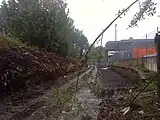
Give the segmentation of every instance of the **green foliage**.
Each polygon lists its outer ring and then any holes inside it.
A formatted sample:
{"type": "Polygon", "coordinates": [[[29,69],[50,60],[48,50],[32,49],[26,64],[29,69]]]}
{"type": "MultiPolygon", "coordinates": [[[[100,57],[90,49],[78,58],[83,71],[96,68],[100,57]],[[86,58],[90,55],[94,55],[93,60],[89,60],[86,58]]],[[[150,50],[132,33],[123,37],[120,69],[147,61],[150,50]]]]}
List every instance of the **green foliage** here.
{"type": "Polygon", "coordinates": [[[15,38],[19,38],[22,41],[26,43],[30,43],[32,45],[38,45],[39,48],[43,48],[49,51],[57,52],[58,53],[65,56],[68,55],[76,54],[78,53],[73,53],[71,52],[75,49],[79,52],[81,51],[77,48],[85,49],[86,48],[84,47],[88,45],[88,41],[87,39],[82,32],[75,28],[73,24],[73,20],[69,17],[69,9],[67,12],[67,4],[62,0],[8,0],[7,2],[3,0],[2,4],[0,8],[0,32],[3,34],[8,35],[15,38]]]}
{"type": "MultiPolygon", "coordinates": [[[[139,11],[135,13],[129,25],[128,24],[128,28],[132,28],[133,27],[138,26],[138,22],[145,19],[146,16],[153,16],[156,12],[156,7],[157,3],[155,1],[151,0],[144,0],[142,3],[140,0],[136,0],[135,3],[138,3],[139,1],[139,11]]],[[[124,7],[122,10],[119,10],[117,15],[120,15],[123,11],[124,13],[123,15],[125,16],[127,13],[129,9],[126,11],[125,11],[124,7]]]]}
{"type": "Polygon", "coordinates": [[[16,39],[12,39],[6,36],[1,36],[0,39],[0,47],[4,48],[8,48],[9,46],[13,46],[17,47],[22,46],[26,47],[27,45],[21,42],[20,40],[16,39]]]}
{"type": "Polygon", "coordinates": [[[101,54],[97,52],[98,53],[93,53],[91,57],[93,59],[100,60],[104,58],[104,55],[103,54],[99,55],[101,54]]]}
{"type": "Polygon", "coordinates": [[[105,50],[103,49],[106,49],[101,46],[96,47],[92,48],[90,55],[90,57],[91,59],[100,60],[104,59],[105,55],[105,50]]]}
{"type": "Polygon", "coordinates": [[[55,102],[57,103],[55,104],[64,105],[64,103],[72,102],[72,97],[74,93],[74,89],[70,87],[66,89],[56,90],[53,91],[53,96],[54,100],[57,100],[55,102]]]}
{"type": "Polygon", "coordinates": [[[82,107],[80,103],[74,98],[75,92],[76,92],[74,87],[72,85],[71,87],[60,89],[55,89],[51,92],[53,92],[52,97],[51,104],[61,107],[61,110],[69,113],[69,112],[73,114],[76,112],[78,112],[81,108],[82,110],[82,107]],[[73,103],[73,99],[75,99],[74,101],[73,103]]]}
{"type": "Polygon", "coordinates": [[[130,23],[128,27],[130,28],[136,26],[138,26],[138,21],[145,19],[145,16],[153,16],[156,12],[156,3],[152,0],[145,0],[145,1],[141,3],[139,1],[139,6],[140,8],[139,12],[135,12],[137,13],[133,16],[133,18],[130,23]]]}
{"type": "Polygon", "coordinates": [[[26,43],[22,43],[22,41],[19,41],[21,40],[15,38],[11,38],[7,36],[0,36],[0,47],[3,48],[8,48],[12,46],[13,47],[23,47],[28,48],[34,50],[38,50],[38,47],[34,45],[29,45],[26,43]]]}
{"type": "Polygon", "coordinates": [[[137,68],[143,72],[146,73],[150,72],[149,69],[148,69],[143,66],[138,66],[137,68]]]}

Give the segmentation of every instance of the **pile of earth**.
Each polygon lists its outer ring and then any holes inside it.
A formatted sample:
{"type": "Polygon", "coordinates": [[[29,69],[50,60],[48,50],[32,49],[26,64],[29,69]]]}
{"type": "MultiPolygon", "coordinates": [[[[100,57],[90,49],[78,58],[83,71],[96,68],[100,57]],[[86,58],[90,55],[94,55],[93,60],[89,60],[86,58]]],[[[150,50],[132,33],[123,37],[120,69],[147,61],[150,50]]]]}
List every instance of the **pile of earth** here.
{"type": "Polygon", "coordinates": [[[103,79],[107,85],[105,86],[111,86],[110,90],[106,89],[108,90],[107,95],[103,97],[101,104],[100,102],[99,110],[99,114],[97,120],[159,120],[160,116],[160,105],[159,100],[157,96],[157,89],[156,91],[157,82],[156,77],[155,79],[156,74],[150,71],[145,72],[144,74],[143,71],[131,68],[125,67],[115,66],[110,69],[107,69],[104,73],[102,81],[103,79]],[[144,86],[149,85],[148,86],[144,91],[144,86]],[[149,83],[151,82],[152,79],[152,83],[149,83]],[[146,78],[144,79],[141,78],[146,78]]]}
{"type": "Polygon", "coordinates": [[[15,92],[23,90],[29,87],[30,86],[35,86],[41,83],[45,83],[51,81],[55,81],[58,77],[63,76],[67,74],[76,70],[77,66],[79,67],[82,64],[77,64],[77,61],[72,60],[68,58],[66,58],[59,56],[54,53],[44,52],[45,51],[32,50],[27,48],[21,47],[11,47],[7,48],[0,48],[0,90],[1,96],[5,94],[6,95],[10,94],[11,92],[15,92]]]}

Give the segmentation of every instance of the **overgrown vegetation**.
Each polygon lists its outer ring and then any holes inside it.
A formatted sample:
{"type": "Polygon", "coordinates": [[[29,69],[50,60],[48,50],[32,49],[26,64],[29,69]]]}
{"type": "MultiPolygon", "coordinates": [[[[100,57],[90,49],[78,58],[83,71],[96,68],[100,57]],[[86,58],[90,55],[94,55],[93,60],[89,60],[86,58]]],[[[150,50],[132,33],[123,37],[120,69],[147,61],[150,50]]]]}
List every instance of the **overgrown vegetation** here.
{"type": "Polygon", "coordinates": [[[38,50],[38,46],[34,45],[29,45],[26,43],[24,43],[18,39],[11,38],[7,36],[0,36],[0,48],[4,48],[17,47],[21,48],[20,47],[22,48],[26,48],[32,50],[38,50]]]}
{"type": "Polygon", "coordinates": [[[104,59],[105,55],[105,48],[102,46],[96,46],[98,47],[93,47],[91,50],[90,55],[89,53],[89,58],[97,61],[102,60],[104,59]]]}
{"type": "Polygon", "coordinates": [[[81,77],[80,77],[78,82],[77,83],[77,79],[70,84],[65,86],[62,87],[64,88],[56,88],[52,90],[52,95],[48,102],[51,106],[58,107],[59,110],[60,108],[60,114],[56,117],[58,117],[57,120],[60,116],[64,119],[69,120],[75,118],[78,114],[79,116],[79,113],[84,111],[84,107],[81,102],[83,102],[78,99],[78,95],[80,91],[79,90],[84,87],[88,87],[88,82],[91,75],[91,70],[90,72],[85,74],[81,77]]]}
{"type": "MultiPolygon", "coordinates": [[[[110,99],[104,99],[100,106],[101,106],[100,113],[98,120],[110,120],[108,119],[117,120],[153,120],[151,119],[159,120],[160,115],[159,108],[159,100],[157,94],[156,88],[157,84],[157,81],[155,77],[155,73],[148,71],[150,72],[146,72],[145,70],[143,71],[146,79],[145,80],[141,80],[136,84],[130,88],[120,89],[114,92],[113,97],[110,99]],[[146,89],[144,91],[144,87],[147,85],[148,85],[146,89]],[[124,113],[123,109],[126,109],[124,113]],[[130,102],[133,100],[134,100],[132,103],[130,102]]],[[[133,78],[135,72],[131,71],[133,72],[133,76],[128,76],[133,78]]],[[[129,75],[126,71],[125,74],[125,75],[129,75]]],[[[137,72],[138,73],[139,73],[140,75],[139,68],[137,72]]],[[[129,79],[127,79],[131,81],[133,80],[129,79]]],[[[123,74],[123,70],[122,73],[120,74],[123,74]]]]}
{"type": "MultiPolygon", "coordinates": [[[[38,46],[41,49],[58,53],[64,56],[72,56],[74,57],[78,55],[81,55],[88,46],[88,41],[86,37],[84,36],[83,32],[78,29],[75,28],[73,20],[69,17],[69,10],[67,10],[67,4],[62,0],[7,0],[3,0],[2,4],[0,8],[0,33],[4,35],[7,35],[11,37],[17,38],[25,43],[38,46]]],[[[15,39],[14,39],[16,44],[17,40],[15,39]]]]}
{"type": "Polygon", "coordinates": [[[149,69],[148,69],[145,67],[140,65],[136,67],[143,72],[146,72],[144,73],[149,72],[150,72],[149,69]]]}
{"type": "Polygon", "coordinates": [[[75,112],[80,109],[81,109],[81,107],[80,103],[77,102],[75,98],[75,102],[74,100],[73,102],[75,94],[76,91],[74,87],[72,86],[70,86],[70,87],[62,89],[53,90],[51,105],[52,104],[56,106],[59,106],[60,107],[62,111],[66,112],[66,114],[71,112],[75,112]]]}

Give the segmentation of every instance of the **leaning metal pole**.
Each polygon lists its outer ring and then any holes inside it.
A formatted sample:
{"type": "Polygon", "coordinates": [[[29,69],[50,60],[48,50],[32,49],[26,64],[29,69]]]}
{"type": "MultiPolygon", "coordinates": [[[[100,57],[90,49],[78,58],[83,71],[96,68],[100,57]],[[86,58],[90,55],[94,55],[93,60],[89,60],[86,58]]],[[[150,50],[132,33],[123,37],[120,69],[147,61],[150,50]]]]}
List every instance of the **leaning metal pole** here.
{"type": "Polygon", "coordinates": [[[113,22],[112,20],[111,23],[98,35],[94,41],[90,46],[86,53],[85,52],[84,59],[85,62],[88,60],[86,59],[88,54],[93,46],[96,42],[106,31],[107,30],[108,30],[113,23],[120,17],[122,16],[120,15],[122,15],[131,7],[137,2],[140,0],[136,0],[131,4],[124,10],[114,19],[113,18],[113,22]]]}

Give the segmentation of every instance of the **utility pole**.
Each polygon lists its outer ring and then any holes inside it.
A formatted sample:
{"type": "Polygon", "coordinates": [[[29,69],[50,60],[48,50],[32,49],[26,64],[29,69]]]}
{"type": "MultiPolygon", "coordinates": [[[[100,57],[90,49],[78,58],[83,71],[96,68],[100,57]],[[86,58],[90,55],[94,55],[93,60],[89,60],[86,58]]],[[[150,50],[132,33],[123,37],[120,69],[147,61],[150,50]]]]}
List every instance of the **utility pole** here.
{"type": "Polygon", "coordinates": [[[147,42],[148,36],[146,33],[146,60],[147,60],[148,48],[147,42]]]}
{"type": "Polygon", "coordinates": [[[139,49],[138,40],[137,38],[137,64],[138,62],[139,55],[138,54],[139,54],[138,51],[139,49]]]}
{"type": "MultiPolygon", "coordinates": [[[[155,42],[157,47],[157,79],[158,83],[157,88],[158,92],[158,96],[160,99],[160,34],[159,30],[156,34],[155,38],[155,42]]],[[[157,28],[157,30],[158,30],[158,29],[157,28]]]]}
{"type": "MultiPolygon", "coordinates": [[[[115,21],[119,18],[127,11],[135,4],[140,0],[136,0],[132,3],[125,9],[116,17],[112,20],[106,28],[96,37],[94,41],[90,46],[86,52],[84,56],[84,59],[86,59],[85,57],[87,56],[89,52],[96,42],[101,36],[101,35],[105,33],[115,21]]],[[[88,60],[86,60],[86,61],[87,61],[88,60]]]]}
{"type": "Polygon", "coordinates": [[[117,41],[117,24],[115,24],[115,41],[117,41]]]}
{"type": "Polygon", "coordinates": [[[102,53],[102,49],[103,45],[102,47],[103,39],[103,33],[102,36],[100,40],[101,40],[101,42],[99,52],[98,65],[98,70],[99,72],[101,59],[102,53]]]}

